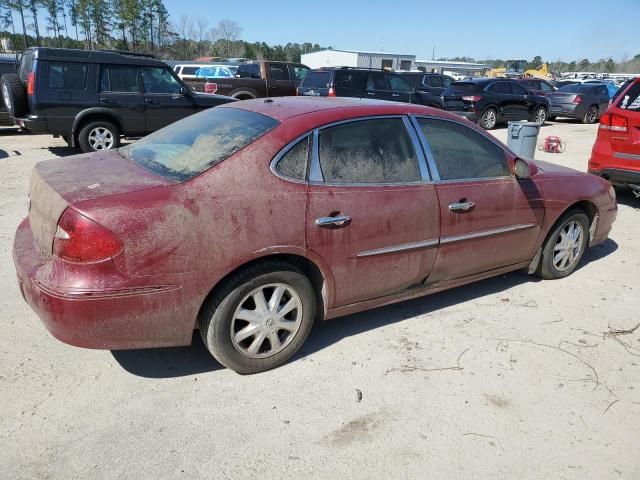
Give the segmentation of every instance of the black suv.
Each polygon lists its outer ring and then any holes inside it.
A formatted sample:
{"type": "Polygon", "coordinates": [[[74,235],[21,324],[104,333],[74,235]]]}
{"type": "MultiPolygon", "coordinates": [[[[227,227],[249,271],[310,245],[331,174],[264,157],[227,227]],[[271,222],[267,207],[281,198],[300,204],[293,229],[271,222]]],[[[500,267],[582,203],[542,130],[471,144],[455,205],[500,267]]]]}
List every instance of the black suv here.
{"type": "Polygon", "coordinates": [[[529,120],[544,124],[549,115],[550,105],[549,99],[533,93],[514,80],[498,78],[500,79],[480,79],[454,82],[442,93],[446,110],[459,114],[478,124],[485,129],[493,129],[498,123],[513,120],[529,120]]]}
{"type": "Polygon", "coordinates": [[[17,74],[2,75],[2,96],[14,123],[24,130],[35,133],[47,133],[61,136],[72,146],[79,146],[83,151],[104,150],[118,147],[122,136],[139,138],[198,111],[232,101],[229,97],[194,93],[178,78],[168,65],[152,56],[118,52],[44,48],[32,48],[24,52],[17,74]]]}
{"type": "MultiPolygon", "coordinates": [[[[0,75],[8,74],[12,74],[16,72],[17,62],[16,57],[0,57],[0,75]]],[[[0,95],[0,126],[9,125],[14,125],[10,118],[2,97],[0,95]]]]}
{"type": "Polygon", "coordinates": [[[401,75],[391,72],[381,70],[347,67],[334,67],[309,71],[297,89],[297,95],[308,96],[351,97],[376,99],[412,103],[421,103],[420,99],[412,85],[401,75]]]}
{"type": "Polygon", "coordinates": [[[410,81],[416,90],[422,94],[422,104],[439,108],[444,109],[444,104],[441,96],[445,89],[449,87],[456,80],[449,76],[437,73],[407,72],[401,74],[410,81]]]}

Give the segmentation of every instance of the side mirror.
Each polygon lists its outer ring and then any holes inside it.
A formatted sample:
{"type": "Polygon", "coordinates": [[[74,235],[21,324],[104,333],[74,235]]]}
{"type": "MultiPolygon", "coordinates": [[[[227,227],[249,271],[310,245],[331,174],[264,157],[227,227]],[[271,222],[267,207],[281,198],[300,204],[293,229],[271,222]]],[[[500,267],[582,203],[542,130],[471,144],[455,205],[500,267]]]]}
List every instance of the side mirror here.
{"type": "Polygon", "coordinates": [[[180,94],[185,95],[190,95],[191,91],[188,87],[184,86],[183,85],[180,89],[180,94]]]}
{"type": "Polygon", "coordinates": [[[524,179],[530,178],[532,176],[537,172],[537,168],[535,166],[520,158],[515,159],[515,174],[517,178],[524,179]]]}

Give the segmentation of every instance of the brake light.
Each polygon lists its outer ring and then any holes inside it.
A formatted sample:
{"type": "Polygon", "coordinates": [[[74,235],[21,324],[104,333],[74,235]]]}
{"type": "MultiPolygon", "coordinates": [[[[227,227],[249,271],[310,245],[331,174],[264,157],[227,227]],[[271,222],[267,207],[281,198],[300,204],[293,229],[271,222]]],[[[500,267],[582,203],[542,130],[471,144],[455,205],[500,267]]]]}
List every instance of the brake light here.
{"type": "Polygon", "coordinates": [[[580,104],[582,101],[582,99],[580,95],[577,95],[574,99],[572,103],[575,104],[580,104]]]}
{"type": "Polygon", "coordinates": [[[600,124],[599,129],[613,131],[621,133],[628,133],[628,121],[626,117],[613,113],[609,112],[605,112],[600,119],[600,124]]]}
{"type": "Polygon", "coordinates": [[[471,96],[461,96],[462,100],[472,102],[477,102],[481,100],[482,98],[482,97],[477,95],[473,95],[471,96]]]}
{"type": "Polygon", "coordinates": [[[330,87],[328,91],[328,97],[336,97],[336,93],[333,87],[330,87]]]}
{"type": "Polygon", "coordinates": [[[27,94],[31,96],[34,95],[35,89],[35,72],[31,72],[28,74],[27,81],[27,94]]]}
{"type": "Polygon", "coordinates": [[[58,227],[54,237],[53,254],[64,260],[76,263],[90,263],[108,259],[120,253],[123,249],[123,245],[120,239],[113,233],[98,223],[88,218],[71,208],[67,208],[58,222],[58,227]]]}
{"type": "Polygon", "coordinates": [[[217,90],[218,86],[217,83],[210,82],[206,82],[204,86],[204,89],[205,93],[210,94],[215,94],[217,90]]]}

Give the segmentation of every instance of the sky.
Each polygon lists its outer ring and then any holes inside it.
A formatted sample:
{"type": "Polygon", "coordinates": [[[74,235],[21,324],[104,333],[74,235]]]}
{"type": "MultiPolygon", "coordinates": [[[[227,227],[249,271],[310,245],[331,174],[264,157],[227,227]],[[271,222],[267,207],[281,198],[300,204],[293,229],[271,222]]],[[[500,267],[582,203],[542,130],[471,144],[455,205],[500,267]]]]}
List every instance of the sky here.
{"type": "Polygon", "coordinates": [[[418,59],[430,59],[435,45],[435,58],[465,56],[481,60],[498,58],[505,59],[530,59],[537,55],[548,61],[588,59],[592,61],[612,57],[617,61],[640,54],[640,0],[617,0],[611,3],[600,0],[546,0],[476,1],[468,0],[438,1],[428,0],[418,1],[402,0],[338,1],[332,0],[310,1],[269,1],[239,0],[232,2],[221,2],[209,0],[164,0],[174,23],[183,15],[196,20],[203,17],[212,27],[221,19],[235,20],[242,29],[241,39],[248,41],[264,41],[270,44],[302,43],[309,42],[340,49],[368,50],[417,55],[418,59]]]}

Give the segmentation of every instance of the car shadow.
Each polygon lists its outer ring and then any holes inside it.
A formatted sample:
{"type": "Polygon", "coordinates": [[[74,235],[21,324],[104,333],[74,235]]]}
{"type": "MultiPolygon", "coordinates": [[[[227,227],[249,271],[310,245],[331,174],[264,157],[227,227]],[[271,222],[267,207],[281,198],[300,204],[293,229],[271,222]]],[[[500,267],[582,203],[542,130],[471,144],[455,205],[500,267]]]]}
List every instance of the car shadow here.
{"type": "Polygon", "coordinates": [[[618,204],[627,206],[631,207],[635,209],[640,209],[640,198],[637,198],[633,193],[630,188],[616,188],[616,197],[618,204]]]}
{"type": "Polygon", "coordinates": [[[81,153],[79,149],[67,146],[52,146],[47,148],[52,154],[58,157],[64,157],[74,155],[81,153]]]}
{"type": "Polygon", "coordinates": [[[16,135],[20,133],[18,127],[0,127],[0,136],[7,136],[16,135]]]}

